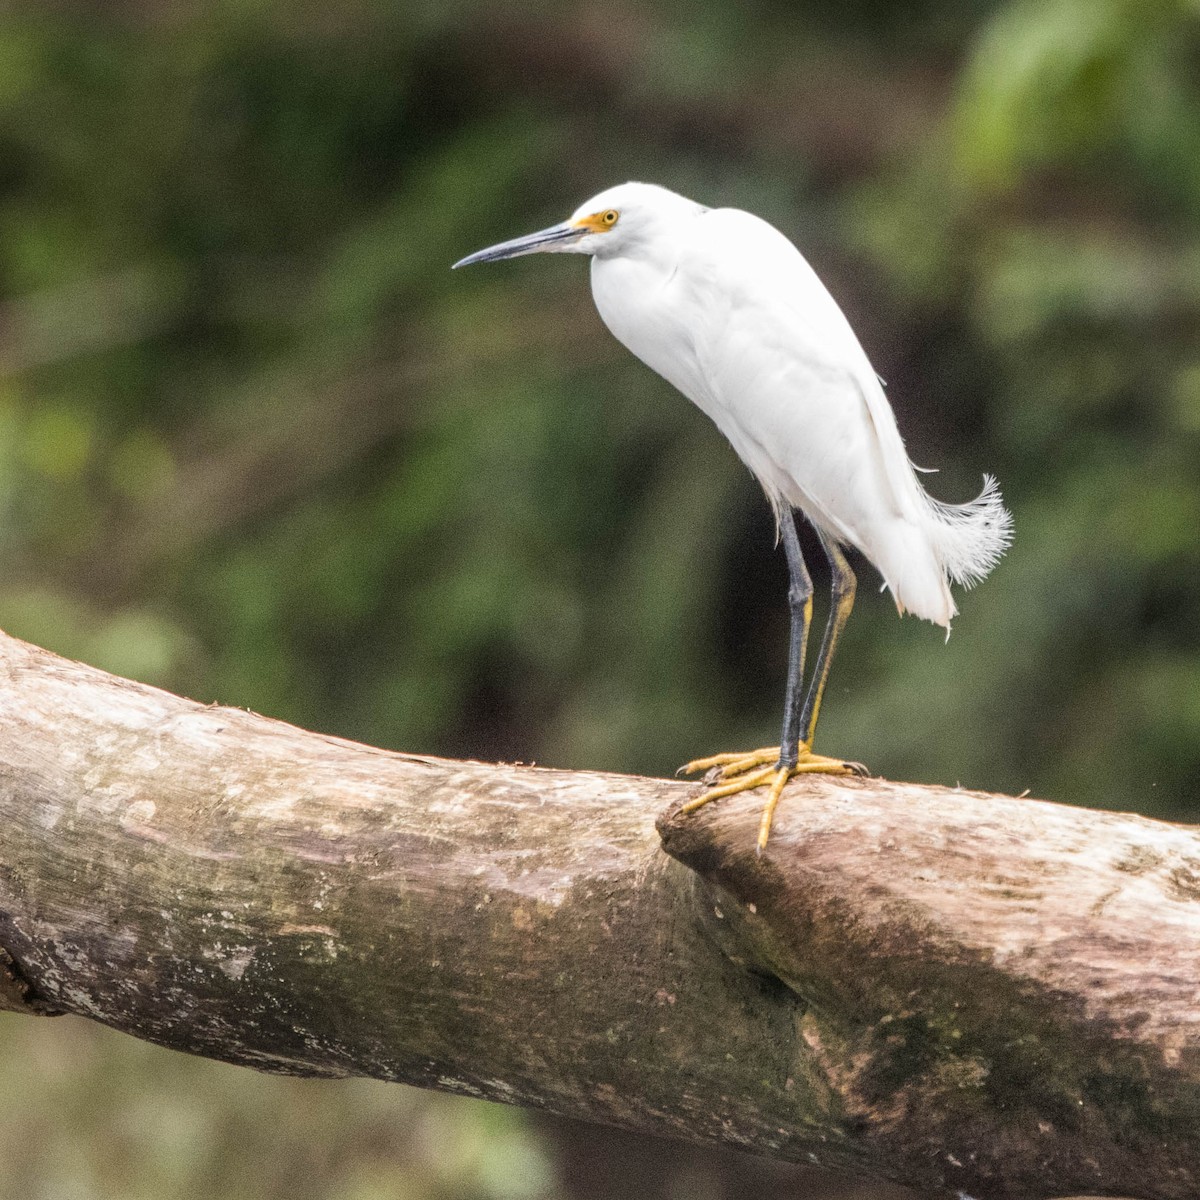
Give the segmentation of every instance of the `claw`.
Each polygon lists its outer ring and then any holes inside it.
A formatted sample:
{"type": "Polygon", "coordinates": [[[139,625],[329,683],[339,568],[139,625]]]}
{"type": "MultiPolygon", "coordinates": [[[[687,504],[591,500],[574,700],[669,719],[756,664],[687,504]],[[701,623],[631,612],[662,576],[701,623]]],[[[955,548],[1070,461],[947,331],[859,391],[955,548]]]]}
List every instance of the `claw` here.
{"type": "Polygon", "coordinates": [[[715,778],[730,781],[711,788],[681,807],[680,814],[691,813],[713,801],[769,783],[770,787],[760,822],[756,851],[761,855],[767,844],[775,810],[788,780],[797,775],[814,773],[865,776],[869,772],[863,764],[814,754],[806,746],[800,745],[798,762],[787,766],[779,762],[779,747],[765,748],[749,752],[723,753],[691,761],[679,769],[679,773],[713,772],[715,778]]]}
{"type": "Polygon", "coordinates": [[[761,856],[766,847],[774,814],[784,787],[790,775],[788,768],[779,768],[776,772],[775,777],[772,781],[767,800],[761,816],[756,848],[756,855],[761,856]]]}
{"type": "Polygon", "coordinates": [[[676,774],[690,774],[709,771],[715,768],[720,768],[720,775],[725,778],[771,763],[777,762],[780,756],[779,747],[769,747],[749,752],[728,752],[694,760],[679,768],[676,774]]]}
{"type": "Polygon", "coordinates": [[[680,811],[685,814],[696,810],[712,801],[753,788],[764,782],[775,774],[774,769],[768,768],[729,783],[713,788],[683,806],[680,811]]]}

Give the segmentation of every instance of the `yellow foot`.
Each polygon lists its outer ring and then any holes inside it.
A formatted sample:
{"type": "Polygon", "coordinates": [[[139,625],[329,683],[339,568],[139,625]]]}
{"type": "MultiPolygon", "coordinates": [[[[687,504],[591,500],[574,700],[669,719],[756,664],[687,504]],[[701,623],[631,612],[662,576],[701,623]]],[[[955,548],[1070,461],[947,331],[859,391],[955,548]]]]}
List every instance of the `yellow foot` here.
{"type": "Polygon", "coordinates": [[[690,813],[712,801],[766,784],[770,785],[760,824],[757,845],[759,854],[766,848],[774,813],[787,781],[795,775],[814,773],[841,775],[865,775],[869,772],[862,764],[815,754],[805,746],[801,744],[797,763],[791,766],[779,765],[780,747],[763,748],[749,752],[720,754],[692,761],[681,767],[679,773],[708,772],[706,782],[718,784],[682,807],[680,813],[690,813]],[[723,779],[730,782],[717,783],[723,779]]]}

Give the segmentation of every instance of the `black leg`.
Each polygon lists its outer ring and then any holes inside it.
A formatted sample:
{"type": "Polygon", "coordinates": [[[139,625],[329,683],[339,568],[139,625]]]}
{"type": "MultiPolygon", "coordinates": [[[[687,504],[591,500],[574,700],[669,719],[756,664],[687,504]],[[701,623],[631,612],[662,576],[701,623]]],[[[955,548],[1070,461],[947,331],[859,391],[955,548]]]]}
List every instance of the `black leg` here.
{"type": "Polygon", "coordinates": [[[805,746],[811,750],[814,733],[835,647],[849,617],[855,598],[856,578],[840,546],[819,528],[818,535],[832,569],[832,605],[799,726],[805,746]]]}
{"type": "Polygon", "coordinates": [[[797,763],[801,729],[806,728],[802,703],[806,649],[813,608],[813,585],[802,556],[793,512],[789,509],[780,515],[780,528],[789,570],[789,589],[788,596],[791,618],[787,681],[778,767],[792,767],[797,763]]]}
{"type": "Polygon", "coordinates": [[[784,718],[780,746],[739,753],[724,753],[694,760],[680,769],[686,772],[717,770],[722,782],[680,807],[680,814],[693,812],[715,800],[763,785],[769,789],[760,820],[757,844],[759,854],[767,846],[774,814],[788,780],[796,774],[822,773],[836,775],[867,774],[865,766],[811,753],[811,741],[835,646],[852,608],[857,581],[838,544],[817,530],[833,571],[833,604],[808,693],[801,704],[808,632],[812,621],[812,583],[802,557],[792,510],[781,513],[780,530],[787,558],[790,579],[789,594],[791,628],[784,718]]]}

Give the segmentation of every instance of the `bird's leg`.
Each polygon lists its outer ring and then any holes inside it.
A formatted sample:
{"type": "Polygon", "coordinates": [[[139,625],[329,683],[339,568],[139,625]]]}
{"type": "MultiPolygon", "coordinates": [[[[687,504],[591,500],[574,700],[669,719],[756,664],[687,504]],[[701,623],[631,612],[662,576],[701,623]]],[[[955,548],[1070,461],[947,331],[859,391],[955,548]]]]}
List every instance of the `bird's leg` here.
{"type": "MultiPolygon", "coordinates": [[[[811,752],[809,709],[813,700],[816,678],[805,702],[801,702],[807,641],[812,618],[812,583],[803,559],[791,510],[781,516],[780,527],[789,569],[789,605],[791,612],[788,670],[781,745],[743,753],[726,753],[695,760],[681,768],[681,773],[716,770],[717,778],[727,780],[684,805],[680,812],[692,812],[711,801],[768,783],[770,788],[760,823],[758,842],[759,853],[766,847],[774,812],[788,778],[800,773],[866,773],[859,765],[815,755],[811,752]],[[802,742],[801,730],[809,733],[802,742]]],[[[846,576],[839,575],[835,566],[835,603],[818,661],[818,669],[827,672],[831,645],[849,613],[849,605],[833,627],[837,612],[839,581],[848,576],[850,604],[853,600],[854,577],[839,550],[846,576]]],[[[828,554],[831,545],[821,538],[828,554]]],[[[815,693],[819,705],[820,692],[815,693]]]]}
{"type": "MultiPolygon", "coordinates": [[[[800,726],[803,746],[811,748],[824,692],[828,678],[835,648],[853,607],[856,590],[856,578],[840,546],[823,531],[818,528],[817,533],[830,564],[832,575],[830,612],[800,721],[800,726]]],[[[866,774],[866,769],[859,764],[847,764],[855,773],[866,774]]]]}
{"type": "Polygon", "coordinates": [[[806,653],[813,612],[813,584],[802,555],[793,513],[790,509],[781,523],[782,535],[789,574],[788,602],[791,616],[787,674],[783,720],[777,766],[794,767],[798,759],[802,712],[801,701],[806,653]]]}
{"type": "MultiPolygon", "coordinates": [[[[791,618],[788,665],[783,726],[780,745],[746,752],[723,753],[691,761],[680,768],[680,773],[707,772],[717,767],[721,778],[729,779],[773,764],[790,765],[797,761],[802,712],[802,691],[807,641],[812,618],[813,585],[801,552],[793,512],[789,509],[780,514],[780,530],[789,569],[789,605],[791,618]]],[[[738,785],[724,795],[754,785],[739,779],[738,785]]],[[[702,802],[717,798],[713,793],[707,793],[702,802]]]]}

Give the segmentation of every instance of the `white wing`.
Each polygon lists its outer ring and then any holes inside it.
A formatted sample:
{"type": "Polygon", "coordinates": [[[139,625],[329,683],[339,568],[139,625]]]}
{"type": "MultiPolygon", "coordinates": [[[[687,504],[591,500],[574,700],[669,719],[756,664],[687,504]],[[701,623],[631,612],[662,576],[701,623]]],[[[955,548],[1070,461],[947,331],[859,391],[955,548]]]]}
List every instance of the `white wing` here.
{"type": "Polygon", "coordinates": [[[676,245],[661,257],[623,257],[593,261],[593,292],[601,315],[619,340],[709,414],[762,484],[775,507],[798,506],[818,525],[864,552],[880,570],[900,605],[945,626],[954,612],[946,575],[966,580],[986,573],[1008,542],[1008,517],[992,489],[970,506],[945,506],[929,499],[913,471],[889,403],[865,353],[839,307],[796,248],[768,223],[736,209],[709,210],[679,225],[676,245]]]}
{"type": "MultiPolygon", "coordinates": [[[[718,209],[705,214],[691,229],[688,261],[699,267],[709,288],[723,294],[729,319],[758,328],[765,339],[787,343],[778,348],[804,364],[803,373],[819,377],[827,404],[841,406],[844,411],[830,413],[839,423],[866,420],[897,511],[908,512],[919,499],[920,485],[915,478],[894,415],[880,381],[846,317],[808,262],[786,237],[763,220],[737,209],[718,209]]],[[[724,347],[720,339],[708,343],[718,355],[724,347]]]]}

